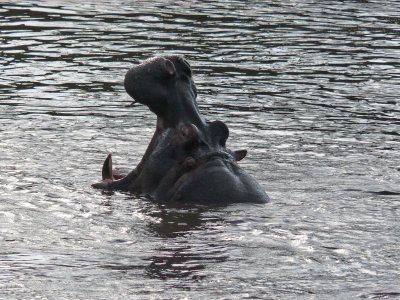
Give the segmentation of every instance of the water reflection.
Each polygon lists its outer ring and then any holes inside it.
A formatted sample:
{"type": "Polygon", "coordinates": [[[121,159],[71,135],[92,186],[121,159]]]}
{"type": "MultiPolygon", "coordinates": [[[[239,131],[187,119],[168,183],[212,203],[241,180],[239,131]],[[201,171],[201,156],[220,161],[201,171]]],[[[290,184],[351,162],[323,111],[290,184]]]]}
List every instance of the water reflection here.
{"type": "Polygon", "coordinates": [[[186,277],[197,280],[206,276],[199,271],[204,269],[211,263],[216,263],[225,261],[228,257],[226,253],[226,248],[222,245],[218,245],[204,241],[199,241],[193,244],[187,244],[186,236],[202,231],[213,231],[212,227],[219,224],[223,223],[223,219],[216,213],[217,217],[204,216],[205,212],[210,213],[214,208],[210,206],[200,206],[192,204],[175,202],[177,203],[158,204],[158,209],[150,213],[151,217],[158,221],[149,223],[148,227],[149,231],[157,237],[161,237],[166,244],[171,246],[161,246],[155,250],[155,255],[149,257],[150,264],[146,268],[146,274],[151,277],[164,279],[186,277]]]}
{"type": "Polygon", "coordinates": [[[157,249],[157,255],[150,257],[151,262],[149,266],[146,267],[146,274],[152,278],[168,279],[185,277],[189,277],[192,279],[198,279],[202,277],[202,275],[198,275],[198,271],[205,269],[205,267],[202,263],[203,257],[193,252],[193,248],[189,247],[167,248],[163,248],[157,249]]]}
{"type": "Polygon", "coordinates": [[[160,222],[149,224],[149,230],[156,236],[164,238],[173,238],[185,235],[189,233],[193,230],[201,230],[205,225],[205,221],[202,216],[202,213],[208,209],[205,207],[195,207],[183,204],[184,205],[176,205],[172,206],[160,205],[158,210],[150,214],[160,222]]]}
{"type": "Polygon", "coordinates": [[[108,195],[100,202],[105,208],[103,215],[110,219],[109,227],[118,231],[118,227],[133,223],[132,227],[127,230],[128,236],[123,237],[113,236],[109,242],[124,248],[125,253],[112,261],[103,262],[99,264],[102,269],[126,272],[141,272],[149,278],[166,280],[171,279],[185,278],[197,281],[206,277],[206,270],[208,266],[225,262],[229,257],[227,245],[211,241],[213,236],[217,236],[223,232],[225,221],[221,213],[226,207],[175,202],[171,203],[159,203],[145,197],[138,197],[121,193],[115,193],[108,195]],[[139,218],[144,224],[145,236],[135,237],[135,232],[141,232],[137,223],[132,221],[132,214],[139,218]],[[136,247],[140,247],[143,251],[137,258],[127,256],[129,252],[139,253],[136,247]],[[148,240],[156,241],[142,249],[143,237],[148,240]],[[198,236],[196,240],[188,243],[188,239],[198,236]],[[209,239],[202,239],[205,232],[209,235],[209,239]],[[120,201],[115,201],[115,196],[122,197],[120,201]],[[115,220],[116,216],[123,220],[115,220]]]}

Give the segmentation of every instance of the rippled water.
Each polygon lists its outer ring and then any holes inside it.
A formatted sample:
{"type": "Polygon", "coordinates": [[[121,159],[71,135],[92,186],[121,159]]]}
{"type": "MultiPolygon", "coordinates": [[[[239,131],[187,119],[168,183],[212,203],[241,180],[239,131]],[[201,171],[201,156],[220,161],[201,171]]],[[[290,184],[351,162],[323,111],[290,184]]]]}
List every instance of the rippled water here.
{"type": "Polygon", "coordinates": [[[0,7],[0,298],[9,299],[233,299],[303,299],[400,298],[400,226],[400,106],[398,97],[400,77],[400,1],[377,1],[158,1],[83,1],[1,1],[0,7]],[[219,119],[227,123],[231,131],[229,146],[234,149],[248,148],[250,155],[240,164],[259,180],[273,200],[267,205],[235,205],[224,207],[205,207],[193,205],[171,206],[160,205],[136,196],[122,193],[107,195],[91,188],[90,184],[99,180],[101,165],[108,152],[114,152],[115,164],[133,168],[143,154],[155,126],[155,117],[142,106],[127,107],[130,101],[123,88],[123,75],[133,65],[154,54],[184,54],[193,67],[198,88],[200,108],[209,120],[219,119]]]}

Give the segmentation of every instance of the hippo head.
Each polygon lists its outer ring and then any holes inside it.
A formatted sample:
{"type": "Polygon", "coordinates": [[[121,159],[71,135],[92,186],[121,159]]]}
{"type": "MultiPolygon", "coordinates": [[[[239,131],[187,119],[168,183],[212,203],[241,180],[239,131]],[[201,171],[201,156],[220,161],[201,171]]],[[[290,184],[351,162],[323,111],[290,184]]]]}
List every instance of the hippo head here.
{"type": "Polygon", "coordinates": [[[226,202],[266,202],[267,196],[258,183],[238,166],[237,161],[243,159],[247,151],[232,151],[226,148],[225,143],[228,136],[228,129],[224,123],[216,121],[208,124],[206,134],[202,133],[193,123],[180,124],[169,132],[158,146],[162,150],[151,155],[147,170],[158,170],[158,163],[162,155],[161,161],[167,162],[168,169],[161,172],[162,176],[154,195],[156,199],[163,201],[187,201],[217,203],[226,202]],[[168,146],[164,148],[164,141],[168,146]],[[203,139],[205,135],[209,139],[203,139]]]}
{"type": "Polygon", "coordinates": [[[245,157],[247,151],[231,151],[226,145],[229,134],[229,130],[226,124],[220,121],[206,122],[200,112],[196,101],[197,91],[192,78],[192,71],[187,61],[180,56],[169,56],[152,58],[129,70],[126,75],[124,84],[127,92],[135,101],[146,106],[157,115],[157,127],[152,139],[138,167],[120,180],[114,180],[110,155],[103,167],[103,181],[93,186],[110,189],[120,189],[149,194],[156,199],[162,201],[187,201],[220,203],[225,202],[267,202],[268,198],[265,192],[257,182],[240,168],[237,162],[245,157]]]}

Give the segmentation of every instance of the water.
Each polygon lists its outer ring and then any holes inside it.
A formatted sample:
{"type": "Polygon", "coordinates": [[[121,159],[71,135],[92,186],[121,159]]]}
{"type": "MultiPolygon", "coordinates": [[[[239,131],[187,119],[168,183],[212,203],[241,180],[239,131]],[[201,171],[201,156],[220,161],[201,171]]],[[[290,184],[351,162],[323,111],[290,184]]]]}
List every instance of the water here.
{"type": "Polygon", "coordinates": [[[400,3],[396,1],[205,1],[87,1],[1,1],[0,11],[0,299],[232,299],[392,299],[400,297],[399,207],[400,203],[400,106],[398,98],[400,71],[400,3]],[[208,120],[222,120],[228,124],[231,134],[228,144],[232,149],[249,149],[249,155],[240,165],[260,181],[273,200],[267,205],[234,205],[223,207],[206,207],[193,205],[163,206],[138,196],[121,193],[107,195],[91,188],[90,184],[100,179],[101,165],[108,152],[113,152],[115,165],[134,168],[142,155],[155,127],[155,117],[143,106],[127,107],[131,100],[123,89],[124,74],[133,65],[150,56],[182,53],[191,62],[199,92],[199,105],[208,120]]]}

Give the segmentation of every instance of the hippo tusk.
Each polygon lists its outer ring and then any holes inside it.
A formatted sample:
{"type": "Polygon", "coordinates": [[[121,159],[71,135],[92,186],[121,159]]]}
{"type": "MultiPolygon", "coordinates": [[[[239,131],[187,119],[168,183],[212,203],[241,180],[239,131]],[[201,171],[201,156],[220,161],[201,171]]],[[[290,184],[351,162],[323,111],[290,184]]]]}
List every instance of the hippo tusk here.
{"type": "Polygon", "coordinates": [[[102,173],[102,179],[104,180],[108,179],[109,180],[113,180],[112,165],[112,154],[110,153],[107,157],[103,164],[102,173]]]}

